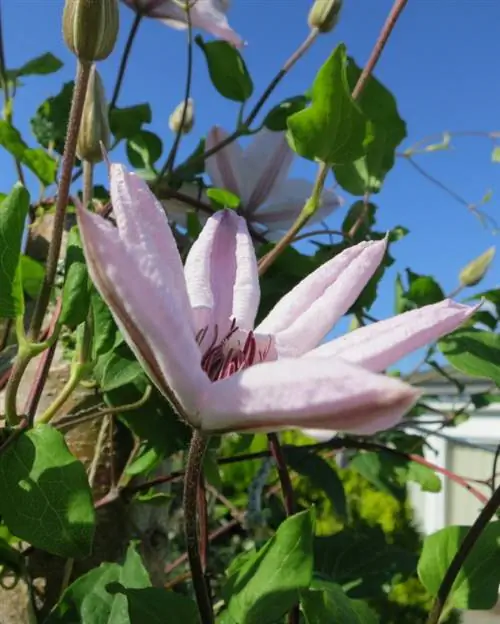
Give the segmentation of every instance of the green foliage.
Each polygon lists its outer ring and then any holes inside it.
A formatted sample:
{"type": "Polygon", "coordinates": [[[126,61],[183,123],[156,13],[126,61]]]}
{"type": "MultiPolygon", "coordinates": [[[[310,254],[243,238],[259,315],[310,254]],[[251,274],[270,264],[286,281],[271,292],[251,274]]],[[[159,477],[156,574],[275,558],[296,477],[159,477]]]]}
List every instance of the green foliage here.
{"type": "Polygon", "coordinates": [[[48,425],[40,425],[35,428],[22,433],[7,447],[0,457],[0,514],[9,528],[16,536],[29,542],[34,546],[64,557],[82,558],[89,555],[92,546],[95,524],[93,501],[84,467],[69,451],[61,433],[48,425]]]}
{"type": "Polygon", "coordinates": [[[116,107],[111,110],[109,118],[111,131],[117,141],[124,139],[131,139],[139,133],[142,129],[142,125],[151,123],[152,119],[152,112],[149,104],[145,103],[123,108],[116,107]]]}
{"type": "Polygon", "coordinates": [[[211,81],[216,90],[224,97],[237,102],[244,102],[253,94],[253,84],[252,80],[242,56],[236,48],[227,42],[223,41],[218,41],[204,42],[200,36],[196,36],[195,41],[205,55],[211,81]]]}
{"type": "Polygon", "coordinates": [[[289,144],[296,153],[305,158],[312,160],[318,160],[330,164],[348,163],[362,156],[366,137],[366,121],[360,109],[351,97],[347,74],[347,56],[345,46],[340,44],[319,71],[315,79],[312,90],[312,102],[309,107],[292,115],[287,119],[289,144]]]}
{"type": "Polygon", "coordinates": [[[464,329],[456,331],[439,341],[438,345],[440,350],[454,367],[461,371],[473,376],[490,378],[496,385],[500,387],[500,336],[494,333],[472,329],[464,329]]]}
{"type": "MultiPolygon", "coordinates": [[[[498,589],[500,582],[500,522],[496,521],[487,525],[467,557],[454,583],[449,596],[447,611],[452,607],[469,610],[488,610],[494,607],[498,600],[498,589]]],[[[432,595],[436,596],[441,583],[448,568],[470,528],[466,526],[449,526],[429,536],[425,539],[418,567],[418,573],[421,580],[424,585],[432,595]]]]}
{"type": "Polygon", "coordinates": [[[4,148],[21,163],[33,172],[42,184],[47,186],[53,184],[56,179],[57,163],[46,151],[40,148],[29,148],[22,138],[20,132],[7,121],[0,119],[0,145],[4,148]]]}
{"type": "Polygon", "coordinates": [[[47,149],[52,148],[59,154],[63,154],[67,123],[69,116],[74,86],[74,82],[72,81],[64,84],[59,94],[49,98],[40,105],[31,121],[31,128],[36,138],[41,145],[47,149]]]}
{"type": "Polygon", "coordinates": [[[268,129],[275,132],[284,131],[287,129],[287,121],[290,116],[301,111],[306,107],[310,100],[305,95],[299,95],[293,97],[287,98],[271,109],[264,119],[264,126],[268,129]]]}
{"type": "Polygon", "coordinates": [[[66,325],[71,328],[75,328],[87,318],[90,304],[90,287],[89,278],[82,246],[80,235],[76,226],[71,229],[69,234],[67,251],[66,255],[65,278],[62,297],[62,307],[60,317],[60,323],[66,325]]]}
{"type": "Polygon", "coordinates": [[[126,153],[130,163],[135,169],[143,171],[145,175],[150,175],[154,178],[155,172],[154,165],[159,159],[163,152],[163,142],[157,135],[149,131],[142,130],[126,140],[126,153]]]}
{"type": "Polygon", "coordinates": [[[348,598],[341,587],[332,583],[328,583],[324,589],[316,589],[305,592],[301,592],[301,605],[305,616],[306,624],[324,624],[328,622],[340,622],[343,624],[378,624],[380,620],[374,612],[365,602],[348,598]]]}
{"type": "Polygon", "coordinates": [[[0,248],[2,252],[0,256],[0,318],[14,318],[24,313],[24,302],[19,264],[22,238],[30,200],[28,192],[23,186],[17,184],[12,191],[0,204],[0,248]]]}
{"type": "Polygon", "coordinates": [[[271,624],[286,613],[299,599],[299,590],[308,588],[312,580],[313,560],[314,512],[310,509],[290,517],[281,524],[276,533],[258,552],[250,556],[228,579],[223,591],[229,613],[237,624],[271,624]]]}
{"type": "Polygon", "coordinates": [[[129,617],[129,607],[126,596],[119,592],[112,593],[113,584],[119,583],[125,590],[149,588],[151,584],[148,574],[135,548],[132,544],[128,549],[123,566],[116,563],[104,563],[79,578],[65,590],[60,600],[44,624],[73,624],[77,622],[84,624],[95,624],[99,622],[126,624],[133,622],[129,617]]]}
{"type": "MultiPolygon", "coordinates": [[[[396,148],[406,136],[406,125],[399,115],[394,95],[372,75],[368,79],[357,102],[367,121],[366,137],[363,156],[353,162],[334,165],[334,171],[338,182],[345,190],[352,194],[361,196],[367,193],[375,193],[379,191],[388,172],[394,167],[396,148]]],[[[361,74],[361,70],[350,57],[347,62],[347,81],[352,92],[361,74]]]]}

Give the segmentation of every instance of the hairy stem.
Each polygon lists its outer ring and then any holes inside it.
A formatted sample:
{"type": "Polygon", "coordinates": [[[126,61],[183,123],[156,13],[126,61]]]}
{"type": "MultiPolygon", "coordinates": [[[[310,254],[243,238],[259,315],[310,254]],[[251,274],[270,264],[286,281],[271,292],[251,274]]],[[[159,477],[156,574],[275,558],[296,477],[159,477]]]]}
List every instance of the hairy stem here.
{"type": "Polygon", "coordinates": [[[71,175],[75,160],[76,147],[83,109],[91,67],[91,63],[79,62],[75,86],[68,124],[65,146],[63,156],[56,203],[53,229],[46,264],[46,270],[40,293],[36,302],[30,327],[29,338],[34,341],[37,339],[49,302],[53,284],[56,274],[64,227],[65,218],[71,182],[71,175]]]}
{"type": "Polygon", "coordinates": [[[213,610],[209,591],[204,574],[200,553],[198,537],[197,507],[199,482],[205,453],[209,440],[199,432],[194,430],[189,451],[186,471],[184,479],[184,517],[186,545],[195,594],[202,624],[214,624],[213,610]]]}

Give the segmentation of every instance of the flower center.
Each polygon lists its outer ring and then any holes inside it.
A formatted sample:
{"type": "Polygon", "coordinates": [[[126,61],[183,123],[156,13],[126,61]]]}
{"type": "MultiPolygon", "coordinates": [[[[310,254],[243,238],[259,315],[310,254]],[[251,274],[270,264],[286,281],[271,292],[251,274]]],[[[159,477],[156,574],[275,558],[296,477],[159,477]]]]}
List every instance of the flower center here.
{"type": "MultiPolygon", "coordinates": [[[[254,333],[241,331],[233,318],[229,330],[225,336],[219,339],[217,325],[214,329],[214,336],[211,344],[206,349],[202,358],[201,365],[210,380],[214,382],[228,377],[239,371],[249,367],[258,362],[264,361],[268,354],[270,345],[263,349],[259,349],[254,333]]],[[[207,327],[198,332],[196,339],[199,346],[203,343],[209,328],[207,327]]]]}

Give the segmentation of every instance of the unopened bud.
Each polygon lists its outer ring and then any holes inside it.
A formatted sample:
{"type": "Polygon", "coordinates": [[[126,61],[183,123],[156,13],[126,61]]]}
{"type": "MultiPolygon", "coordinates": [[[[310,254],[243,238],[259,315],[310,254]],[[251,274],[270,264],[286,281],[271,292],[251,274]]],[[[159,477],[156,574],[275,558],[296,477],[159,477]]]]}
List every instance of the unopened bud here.
{"type": "Polygon", "coordinates": [[[65,0],[63,16],[63,36],[67,45],[80,61],[91,62],[102,60],[108,57],[112,51],[117,40],[119,25],[119,11],[118,0],[65,0]]]}
{"type": "Polygon", "coordinates": [[[90,75],[83,110],[77,145],[77,154],[80,159],[95,163],[99,162],[103,159],[102,150],[102,146],[108,151],[110,142],[110,131],[108,117],[108,110],[103,83],[98,72],[93,65],[90,75]]]}
{"type": "Polygon", "coordinates": [[[188,97],[185,114],[184,115],[185,101],[182,101],[175,109],[169,118],[169,127],[172,132],[176,133],[182,132],[183,134],[187,134],[192,130],[194,123],[194,103],[192,99],[188,97]]]}
{"type": "Polygon", "coordinates": [[[315,1],[309,13],[308,22],[310,28],[316,28],[322,33],[328,33],[334,28],[338,21],[342,5],[342,0],[315,0],[315,1]]]}
{"type": "Polygon", "coordinates": [[[487,272],[495,255],[495,248],[491,247],[487,251],[465,266],[461,272],[459,277],[461,285],[467,287],[471,287],[476,285],[483,279],[487,272]]]}

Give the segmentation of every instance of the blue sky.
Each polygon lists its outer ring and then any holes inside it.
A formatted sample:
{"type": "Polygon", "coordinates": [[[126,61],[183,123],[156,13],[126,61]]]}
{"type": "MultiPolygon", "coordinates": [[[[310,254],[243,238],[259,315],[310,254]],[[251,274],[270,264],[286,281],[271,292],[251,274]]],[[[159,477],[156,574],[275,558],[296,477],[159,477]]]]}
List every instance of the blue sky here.
{"type": "MultiPolygon", "coordinates": [[[[401,115],[408,123],[408,138],[402,147],[407,147],[423,137],[448,130],[500,131],[500,72],[498,64],[498,26],[500,22],[500,3],[495,0],[410,0],[375,73],[396,96],[401,115]]],[[[406,162],[400,161],[388,177],[384,189],[373,201],[379,205],[380,227],[386,229],[403,223],[412,233],[392,250],[397,259],[396,269],[390,271],[373,312],[382,317],[392,314],[394,273],[409,266],[418,273],[434,273],[448,292],[454,288],[461,267],[496,242],[498,237],[484,227],[474,215],[418,175],[406,162]]],[[[42,100],[58,92],[62,83],[73,78],[75,67],[73,56],[66,50],[60,34],[63,0],[3,0],[2,5],[7,66],[15,67],[49,50],[64,62],[64,68],[52,76],[27,78],[16,99],[14,118],[26,141],[31,142],[29,120],[42,100]]],[[[172,138],[168,128],[168,116],[183,97],[186,57],[185,34],[148,19],[141,26],[118,105],[124,106],[149,101],[153,109],[152,129],[168,144],[172,138]]],[[[311,0],[233,0],[230,16],[231,25],[249,43],[243,53],[254,80],[256,97],[260,94],[279,67],[307,35],[306,19],[311,0]]],[[[309,87],[319,66],[339,42],[345,42],[349,53],[361,66],[366,60],[392,4],[392,0],[346,0],[338,28],[320,39],[278,88],[270,101],[273,105],[285,97],[299,94],[309,87]]],[[[484,138],[454,139],[455,150],[422,155],[417,162],[472,203],[479,201],[490,188],[494,195],[486,209],[500,224],[500,165],[491,163],[492,142],[484,138]]],[[[218,95],[210,85],[200,51],[196,49],[193,96],[196,103],[196,127],[181,153],[186,153],[214,122],[232,129],[238,108],[218,95]]],[[[120,39],[112,56],[99,66],[110,95],[120,56],[134,14],[122,5],[120,39]]],[[[16,179],[10,157],[0,151],[0,191],[6,192],[16,179]]],[[[500,258],[496,258],[493,268],[482,286],[491,288],[499,285],[500,258]]],[[[315,166],[299,159],[294,166],[295,174],[313,178],[315,166]]],[[[340,224],[346,209],[331,217],[330,224],[333,229],[340,224]]]]}

